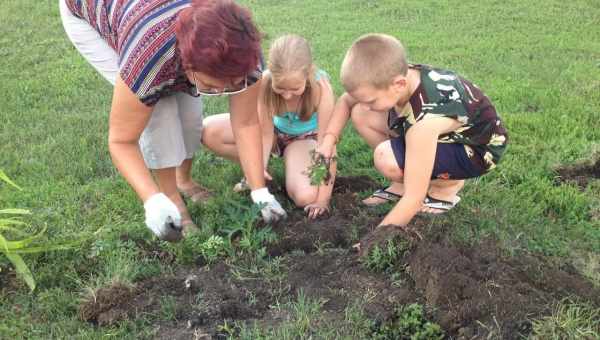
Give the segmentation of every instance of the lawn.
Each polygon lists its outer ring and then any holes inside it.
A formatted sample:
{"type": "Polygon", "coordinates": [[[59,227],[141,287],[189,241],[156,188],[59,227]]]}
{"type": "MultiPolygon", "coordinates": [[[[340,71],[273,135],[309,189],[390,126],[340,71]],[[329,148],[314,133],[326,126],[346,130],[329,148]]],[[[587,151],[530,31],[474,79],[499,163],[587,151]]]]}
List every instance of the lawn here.
{"type": "MultiPolygon", "coordinates": [[[[331,75],[337,95],[342,94],[338,71],[346,49],[361,34],[380,31],[397,36],[408,49],[410,61],[454,69],[477,84],[494,102],[510,133],[510,147],[496,171],[466,185],[460,205],[445,217],[416,219],[426,236],[425,241],[395,240],[361,264],[349,248],[386,210],[359,207],[353,190],[363,197],[386,181],[373,170],[371,152],[349,125],[339,146],[339,170],[343,186],[337,191],[332,219],[308,224],[296,210],[285,225],[265,226],[256,223],[249,199],[230,190],[242,175],[239,167],[206,152],[199,153],[194,164],[194,177],[216,194],[206,204],[189,208],[202,232],[178,244],[159,243],[144,226],[142,205],[112,165],[107,148],[107,130],[111,88],[79,55],[64,34],[56,1],[6,0],[0,9],[0,168],[25,190],[19,191],[0,183],[0,208],[29,208],[28,231],[46,228],[49,242],[81,240],[76,249],[25,256],[38,284],[33,294],[15,275],[7,259],[0,254],[0,338],[199,338],[206,334],[252,339],[339,338],[395,338],[402,320],[411,319],[418,327],[407,332],[432,339],[438,330],[449,336],[505,338],[576,338],[600,335],[600,173],[591,166],[600,156],[600,2],[588,0],[560,1],[446,1],[270,0],[240,1],[251,8],[264,35],[265,52],[271,40],[284,33],[297,33],[311,40],[317,64],[331,75]],[[493,307],[467,309],[479,300],[493,307]],[[566,166],[575,182],[556,170],[566,166]],[[467,308],[462,317],[454,303],[467,308]]],[[[207,100],[206,115],[226,111],[223,100],[207,100]]],[[[277,184],[282,178],[281,160],[271,162],[277,184]]]]}

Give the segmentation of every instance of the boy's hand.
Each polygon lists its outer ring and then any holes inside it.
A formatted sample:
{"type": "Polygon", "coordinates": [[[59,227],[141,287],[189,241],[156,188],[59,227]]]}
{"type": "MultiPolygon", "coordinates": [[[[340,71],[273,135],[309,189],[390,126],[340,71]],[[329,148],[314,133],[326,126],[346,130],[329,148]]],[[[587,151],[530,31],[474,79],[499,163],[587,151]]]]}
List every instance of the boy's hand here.
{"type": "Polygon", "coordinates": [[[328,214],[330,213],[330,209],[328,203],[329,202],[320,202],[316,201],[316,202],[310,204],[304,207],[304,210],[307,214],[310,220],[315,219],[323,215],[328,214]]]}

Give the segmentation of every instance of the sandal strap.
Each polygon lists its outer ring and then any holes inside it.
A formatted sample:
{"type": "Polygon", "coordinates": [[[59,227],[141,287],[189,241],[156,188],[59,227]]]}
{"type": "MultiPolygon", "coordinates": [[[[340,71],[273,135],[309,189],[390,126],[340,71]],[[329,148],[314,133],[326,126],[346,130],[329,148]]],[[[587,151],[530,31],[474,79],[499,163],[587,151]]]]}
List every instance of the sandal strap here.
{"type": "Polygon", "coordinates": [[[378,189],[370,196],[383,199],[392,202],[396,202],[401,199],[402,196],[386,190],[384,189],[378,189]]]}
{"type": "Polygon", "coordinates": [[[460,202],[461,198],[457,195],[454,201],[448,201],[434,198],[428,195],[427,195],[425,199],[423,204],[429,208],[441,210],[448,211],[453,208],[460,202]]]}
{"type": "Polygon", "coordinates": [[[195,202],[209,198],[211,195],[209,191],[205,188],[199,185],[185,190],[180,190],[184,197],[186,197],[195,202]]]}

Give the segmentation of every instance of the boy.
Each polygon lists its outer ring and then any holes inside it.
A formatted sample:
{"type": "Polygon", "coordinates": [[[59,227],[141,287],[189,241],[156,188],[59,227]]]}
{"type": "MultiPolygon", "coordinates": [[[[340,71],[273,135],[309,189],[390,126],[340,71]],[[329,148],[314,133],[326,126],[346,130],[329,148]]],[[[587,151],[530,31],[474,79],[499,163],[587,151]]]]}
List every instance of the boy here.
{"type": "Polygon", "coordinates": [[[401,43],[393,37],[381,34],[368,34],[355,41],[346,54],[341,69],[341,80],[346,92],[339,98],[319,151],[326,157],[330,157],[347,120],[351,115],[355,128],[374,150],[374,162],[377,169],[392,182],[391,187],[376,192],[363,203],[370,205],[380,204],[387,200],[399,201],[383,220],[375,233],[384,233],[391,225],[404,228],[418,212],[437,214],[446,212],[454,207],[460,200],[458,193],[464,184],[464,180],[482,175],[495,167],[505,150],[507,141],[507,133],[491,102],[477,86],[450,71],[433,68],[429,66],[408,64],[405,51],[401,43]]]}

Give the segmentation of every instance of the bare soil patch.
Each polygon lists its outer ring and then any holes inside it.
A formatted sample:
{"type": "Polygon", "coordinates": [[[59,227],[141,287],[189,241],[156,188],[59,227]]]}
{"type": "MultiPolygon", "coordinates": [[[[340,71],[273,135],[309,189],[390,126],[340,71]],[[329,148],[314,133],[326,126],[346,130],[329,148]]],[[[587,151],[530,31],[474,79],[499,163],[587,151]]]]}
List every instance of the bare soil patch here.
{"type": "Polygon", "coordinates": [[[411,242],[411,247],[394,266],[394,282],[390,275],[370,272],[362,265],[351,245],[375,227],[381,217],[360,206],[358,198],[350,192],[355,181],[351,181],[346,191],[335,196],[333,204],[336,208],[328,218],[309,222],[300,211],[292,213],[287,221],[273,228],[279,236],[279,242],[268,247],[268,253],[280,260],[276,271],[258,273],[243,270],[245,264],[228,264],[221,262],[214,265],[178,268],[173,275],[152,278],[139,282],[132,288],[115,286],[99,290],[95,295],[95,300],[89,300],[80,307],[81,318],[102,326],[142,315],[152,315],[156,320],[158,338],[182,339],[197,338],[222,338],[218,326],[227,321],[256,321],[265,326],[275,326],[287,318],[282,312],[271,307],[277,302],[295,301],[301,291],[307,298],[323,300],[323,309],[330,318],[343,320],[343,310],[359,299],[368,316],[383,322],[389,319],[397,305],[417,302],[426,306],[430,319],[442,326],[447,335],[456,339],[489,338],[516,339],[531,332],[531,320],[549,314],[552,304],[565,297],[580,297],[600,307],[600,291],[570,267],[558,267],[541,257],[525,254],[514,257],[507,257],[492,239],[483,240],[474,245],[457,244],[448,237],[452,225],[430,230],[427,219],[417,219],[414,226],[423,230],[424,240],[411,242]],[[166,320],[160,316],[166,298],[170,299],[174,307],[172,320],[166,320]]]}
{"type": "Polygon", "coordinates": [[[599,158],[594,162],[590,162],[578,164],[563,166],[556,169],[558,176],[556,179],[557,183],[573,183],[580,187],[580,188],[584,188],[588,186],[591,180],[600,179],[600,157],[596,157],[599,158]]]}

